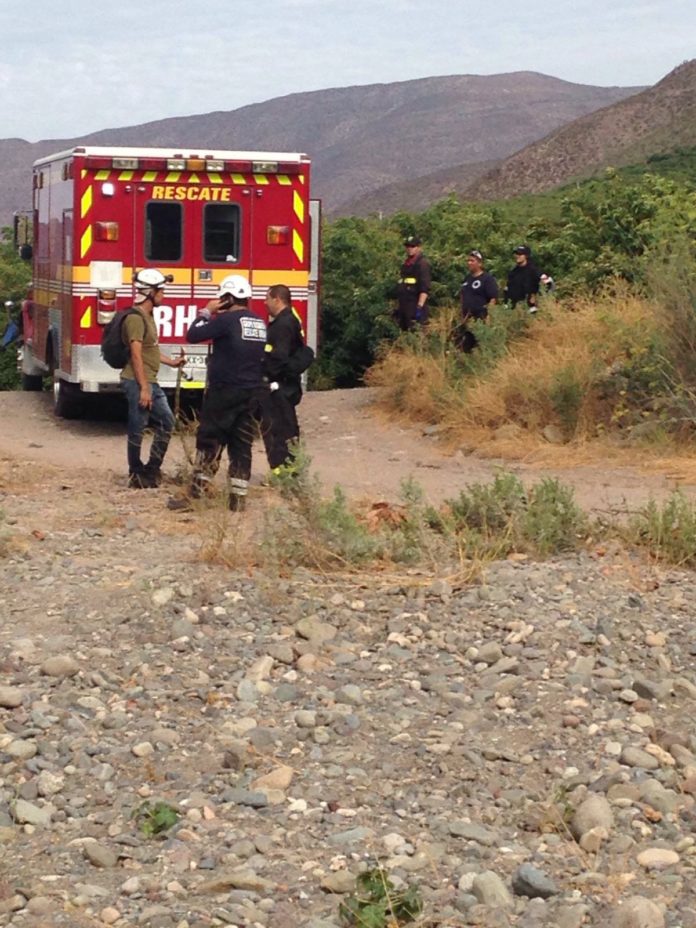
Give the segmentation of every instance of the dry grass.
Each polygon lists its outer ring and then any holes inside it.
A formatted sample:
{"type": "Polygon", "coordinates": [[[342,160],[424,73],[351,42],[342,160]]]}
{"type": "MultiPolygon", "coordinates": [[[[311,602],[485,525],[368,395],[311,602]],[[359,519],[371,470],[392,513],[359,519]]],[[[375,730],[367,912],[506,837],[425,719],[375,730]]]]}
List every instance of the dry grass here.
{"type": "MultiPolygon", "coordinates": [[[[428,339],[391,345],[369,373],[369,384],[380,388],[378,403],[383,412],[399,418],[438,424],[448,445],[481,451],[492,456],[558,466],[572,466],[604,460],[635,464],[635,450],[621,445],[627,432],[621,430],[622,398],[603,390],[603,382],[612,372],[643,357],[649,362],[653,342],[664,322],[657,304],[620,291],[597,301],[577,301],[568,307],[552,303],[486,365],[486,357],[463,359],[446,337],[452,326],[452,311],[435,321],[428,339]],[[549,444],[542,432],[551,425],[560,433],[564,443],[549,444]]],[[[689,456],[672,446],[658,444],[646,453],[656,470],[676,470],[684,481],[696,470],[689,456]]],[[[509,311],[502,307],[495,310],[499,319],[509,311]]],[[[483,333],[490,341],[490,330],[483,333]]]]}

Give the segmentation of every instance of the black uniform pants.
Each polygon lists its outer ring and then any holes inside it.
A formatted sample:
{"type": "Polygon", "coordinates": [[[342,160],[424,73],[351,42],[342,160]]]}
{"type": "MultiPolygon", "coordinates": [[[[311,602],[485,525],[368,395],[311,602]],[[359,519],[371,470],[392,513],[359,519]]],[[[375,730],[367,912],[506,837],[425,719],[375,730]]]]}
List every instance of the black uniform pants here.
{"type": "Polygon", "coordinates": [[[401,299],[395,312],[394,317],[401,331],[406,331],[414,329],[418,324],[425,325],[428,319],[428,306],[427,302],[421,309],[418,308],[417,297],[412,300],[407,300],[401,299]]]}
{"type": "Polygon", "coordinates": [[[270,468],[274,469],[292,461],[293,457],[290,444],[299,439],[300,431],[296,410],[295,393],[289,396],[289,391],[282,386],[277,390],[264,393],[260,406],[260,420],[261,432],[270,468]]]}
{"type": "Polygon", "coordinates": [[[223,449],[227,449],[229,461],[229,477],[248,481],[251,474],[252,447],[255,431],[255,413],[258,391],[254,389],[249,389],[220,385],[210,385],[206,393],[202,404],[196,442],[197,457],[194,478],[194,486],[212,478],[218,469],[223,449]]]}

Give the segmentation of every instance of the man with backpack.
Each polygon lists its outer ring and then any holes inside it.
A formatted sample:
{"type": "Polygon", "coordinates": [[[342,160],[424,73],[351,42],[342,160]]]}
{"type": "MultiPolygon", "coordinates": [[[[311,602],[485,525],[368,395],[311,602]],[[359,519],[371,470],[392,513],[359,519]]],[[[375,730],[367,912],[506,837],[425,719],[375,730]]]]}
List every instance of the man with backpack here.
{"type": "Polygon", "coordinates": [[[278,284],[268,288],[265,303],[269,318],[267,340],[264,357],[264,381],[268,383],[268,393],[262,395],[261,430],[269,465],[273,473],[279,475],[283,468],[292,469],[294,461],[293,444],[299,440],[300,430],[296,410],[302,396],[301,376],[309,367],[314,359],[314,352],[305,342],[305,337],[301,322],[291,305],[291,291],[286,285],[278,284]]]}
{"type": "Polygon", "coordinates": [[[154,308],[162,303],[165,285],[169,278],[156,269],[148,268],[135,273],[134,280],[136,294],[133,307],[125,312],[120,320],[120,340],[129,352],[121,374],[121,387],[128,401],[127,454],[129,473],[129,487],[139,489],[158,487],[161,482],[161,466],[167,450],[175,422],[169,403],[157,380],[160,364],[178,368],[187,362],[184,354],[177,358],[171,358],[161,353],[158,342],[158,335],[153,315],[154,308]],[[143,435],[148,422],[154,427],[154,434],[148,461],[144,465],[141,458],[143,435]]]}

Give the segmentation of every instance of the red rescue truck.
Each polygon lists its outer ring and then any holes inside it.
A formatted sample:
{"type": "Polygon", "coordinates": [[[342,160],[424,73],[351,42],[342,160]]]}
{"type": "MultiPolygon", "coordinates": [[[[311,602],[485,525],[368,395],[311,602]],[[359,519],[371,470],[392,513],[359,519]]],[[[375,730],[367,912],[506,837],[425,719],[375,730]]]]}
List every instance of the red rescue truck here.
{"type": "MultiPolygon", "coordinates": [[[[23,388],[40,390],[44,376],[53,375],[56,414],[70,419],[81,414],[85,395],[118,390],[119,372],[107,366],[100,354],[101,332],[117,311],[133,304],[132,274],[145,267],[155,267],[172,276],[163,305],[153,311],[165,353],[173,345],[185,345],[185,332],[199,309],[216,294],[219,283],[232,272],[250,280],[253,293],[251,308],[265,316],[264,297],[269,285],[286,284],[304,324],[308,343],[316,350],[318,331],[319,244],[319,201],[310,200],[310,159],[299,153],[96,147],[77,147],[36,161],[33,168],[33,319],[31,338],[25,341],[22,360],[23,388]]],[[[206,346],[186,346],[188,378],[180,386],[201,390],[205,385],[206,346]]],[[[158,382],[166,389],[176,387],[176,370],[162,366],[158,382]]]]}

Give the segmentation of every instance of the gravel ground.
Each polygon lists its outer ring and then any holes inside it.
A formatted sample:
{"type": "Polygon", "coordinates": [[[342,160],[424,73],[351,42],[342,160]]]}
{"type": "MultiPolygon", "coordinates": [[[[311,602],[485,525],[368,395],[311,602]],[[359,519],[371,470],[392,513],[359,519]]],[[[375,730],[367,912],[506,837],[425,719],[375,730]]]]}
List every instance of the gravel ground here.
{"type": "MultiPolygon", "coordinates": [[[[468,587],[413,571],[400,577],[324,577],[300,570],[286,577],[207,564],[198,553],[216,532],[210,512],[183,516],[162,512],[167,491],[126,492],[117,482],[93,481],[5,461],[0,470],[0,668],[0,926],[133,926],[193,928],[216,925],[335,928],[339,903],[369,859],[382,859],[397,886],[418,882],[425,902],[423,924],[568,928],[693,928],[696,924],[696,779],[694,574],[656,569],[616,548],[536,564],[519,558],[489,566],[482,583],[468,587]],[[147,807],[163,800],[178,812],[178,822],[160,835],[147,836],[141,827],[147,807]]],[[[263,503],[258,489],[245,516],[227,515],[226,531],[235,534],[263,503]]]]}

